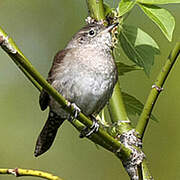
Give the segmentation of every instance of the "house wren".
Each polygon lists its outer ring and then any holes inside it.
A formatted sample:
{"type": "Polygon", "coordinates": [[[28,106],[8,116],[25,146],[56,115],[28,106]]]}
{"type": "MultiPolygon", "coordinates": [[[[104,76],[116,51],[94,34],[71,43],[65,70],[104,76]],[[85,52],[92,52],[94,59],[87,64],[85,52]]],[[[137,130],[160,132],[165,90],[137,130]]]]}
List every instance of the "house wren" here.
{"type": "MultiPolygon", "coordinates": [[[[95,116],[99,113],[106,104],[111,96],[115,85],[117,81],[117,71],[112,54],[112,38],[110,32],[118,24],[114,24],[106,27],[102,24],[98,23],[90,23],[83,28],[73,36],[72,40],[68,43],[65,49],[58,52],[55,57],[50,71],[47,80],[62,96],[70,102],[75,104],[76,106],[80,108],[81,112],[90,117],[95,116]]],[[[49,106],[50,109],[48,118],[37,140],[34,155],[38,156],[42,154],[48,150],[52,144],[55,138],[58,129],[64,121],[64,120],[68,119],[70,115],[44,90],[40,93],[40,100],[39,100],[41,109],[44,110],[49,106]]]]}

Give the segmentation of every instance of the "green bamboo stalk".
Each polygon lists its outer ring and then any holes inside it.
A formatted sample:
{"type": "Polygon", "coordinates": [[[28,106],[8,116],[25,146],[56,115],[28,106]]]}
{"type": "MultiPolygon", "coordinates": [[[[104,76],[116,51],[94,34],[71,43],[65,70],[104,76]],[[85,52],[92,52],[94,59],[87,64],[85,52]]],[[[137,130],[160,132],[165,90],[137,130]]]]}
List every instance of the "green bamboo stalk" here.
{"type": "Polygon", "coordinates": [[[174,64],[178,58],[178,57],[180,53],[180,44],[178,41],[175,46],[171,53],[170,54],[167,61],[166,62],[164,66],[158,76],[156,81],[151,90],[148,97],[143,110],[138,121],[136,128],[136,130],[139,134],[140,138],[143,138],[145,131],[149,121],[149,118],[156,102],[159,95],[166,80],[174,64]]]}

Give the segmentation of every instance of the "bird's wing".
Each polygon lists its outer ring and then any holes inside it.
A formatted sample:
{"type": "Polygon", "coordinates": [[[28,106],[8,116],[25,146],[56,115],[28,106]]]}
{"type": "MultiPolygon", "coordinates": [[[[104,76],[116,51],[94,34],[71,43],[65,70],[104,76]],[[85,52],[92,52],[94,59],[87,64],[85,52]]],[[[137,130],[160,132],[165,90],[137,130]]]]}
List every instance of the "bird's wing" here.
{"type": "Polygon", "coordinates": [[[50,98],[48,93],[43,89],[40,94],[39,99],[39,103],[42,111],[44,111],[47,107],[49,104],[50,98]]]}
{"type": "MultiPolygon", "coordinates": [[[[58,52],[54,58],[54,60],[51,68],[48,75],[47,81],[48,81],[51,85],[54,80],[56,72],[55,73],[56,69],[57,69],[64,58],[66,54],[69,49],[64,49],[66,50],[62,50],[58,52]]],[[[41,109],[41,110],[45,110],[49,104],[50,98],[48,93],[43,89],[40,94],[39,98],[39,102],[41,109]]]]}

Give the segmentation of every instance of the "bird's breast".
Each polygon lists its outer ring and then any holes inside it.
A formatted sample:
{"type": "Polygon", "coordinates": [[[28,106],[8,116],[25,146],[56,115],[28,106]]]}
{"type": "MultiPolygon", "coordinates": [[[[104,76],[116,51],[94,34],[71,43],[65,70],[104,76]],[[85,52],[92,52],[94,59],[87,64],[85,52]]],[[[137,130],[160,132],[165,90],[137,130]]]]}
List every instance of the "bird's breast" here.
{"type": "Polygon", "coordinates": [[[88,115],[95,113],[99,113],[99,112],[104,106],[112,94],[113,88],[117,80],[117,74],[115,65],[112,56],[110,52],[109,53],[92,49],[91,51],[86,51],[82,50],[81,52],[75,52],[72,54],[66,55],[63,62],[59,68],[59,74],[57,69],[57,74],[55,79],[52,85],[68,100],[74,103],[81,108],[82,112],[88,115]],[[68,60],[71,59],[71,61],[68,60]]]}

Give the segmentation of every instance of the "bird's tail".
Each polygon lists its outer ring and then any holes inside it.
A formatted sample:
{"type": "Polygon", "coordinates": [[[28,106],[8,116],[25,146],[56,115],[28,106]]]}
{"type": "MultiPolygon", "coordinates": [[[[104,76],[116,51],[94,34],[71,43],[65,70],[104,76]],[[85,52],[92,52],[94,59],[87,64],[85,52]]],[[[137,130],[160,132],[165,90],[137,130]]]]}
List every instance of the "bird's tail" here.
{"type": "Polygon", "coordinates": [[[64,121],[66,119],[63,119],[55,113],[51,111],[50,110],[48,118],[38,138],[36,144],[34,153],[35,157],[36,157],[42,154],[48,150],[51,146],[54,140],[58,129],[64,121]]]}

